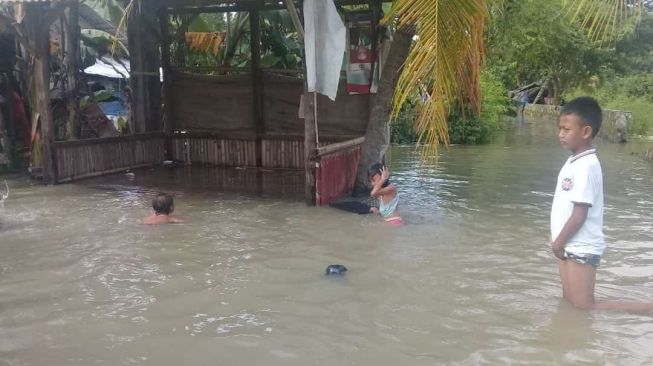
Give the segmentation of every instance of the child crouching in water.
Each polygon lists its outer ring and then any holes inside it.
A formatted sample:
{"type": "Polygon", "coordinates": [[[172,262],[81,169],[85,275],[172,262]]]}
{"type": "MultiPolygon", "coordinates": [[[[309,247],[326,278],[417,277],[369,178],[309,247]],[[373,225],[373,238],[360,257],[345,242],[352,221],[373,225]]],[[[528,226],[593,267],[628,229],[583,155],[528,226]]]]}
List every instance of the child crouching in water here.
{"type": "Polygon", "coordinates": [[[153,199],[152,204],[154,212],[143,219],[143,223],[147,225],[153,225],[167,223],[181,223],[185,221],[180,218],[170,215],[174,210],[174,202],[172,196],[168,195],[169,194],[160,193],[153,199]]]}
{"type": "Polygon", "coordinates": [[[378,163],[372,165],[368,170],[368,176],[372,187],[371,196],[378,200],[378,208],[372,208],[371,212],[375,214],[380,214],[384,219],[388,223],[399,226],[404,224],[404,220],[400,217],[398,208],[399,198],[396,185],[390,183],[389,181],[390,171],[382,164],[378,163]]]}

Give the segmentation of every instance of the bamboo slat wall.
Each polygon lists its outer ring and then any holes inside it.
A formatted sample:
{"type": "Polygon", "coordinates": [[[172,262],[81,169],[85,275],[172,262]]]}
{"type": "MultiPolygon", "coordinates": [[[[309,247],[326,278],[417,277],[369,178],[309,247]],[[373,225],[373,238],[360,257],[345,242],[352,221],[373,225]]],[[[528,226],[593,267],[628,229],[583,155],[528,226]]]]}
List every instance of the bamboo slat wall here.
{"type": "Polygon", "coordinates": [[[257,165],[256,156],[256,139],[238,139],[215,137],[204,137],[196,136],[188,137],[181,135],[174,135],[172,143],[172,155],[174,160],[186,163],[233,167],[244,166],[254,167],[257,165]]]}
{"type": "Polygon", "coordinates": [[[282,140],[262,139],[262,167],[267,168],[304,169],[304,140],[303,139],[289,140],[282,140]]]}
{"type": "MultiPolygon", "coordinates": [[[[255,137],[228,137],[204,135],[178,134],[173,136],[172,151],[173,159],[185,163],[231,167],[257,167],[256,149],[257,141],[255,137]]],[[[261,150],[261,167],[271,169],[304,169],[304,136],[284,136],[260,138],[261,150]]],[[[326,141],[320,144],[325,145],[326,141]]]]}
{"type": "Polygon", "coordinates": [[[59,142],[55,143],[57,167],[57,183],[65,182],[83,178],[112,173],[128,169],[151,165],[163,161],[165,156],[164,147],[165,140],[163,135],[139,135],[134,136],[85,140],[59,142]]]}

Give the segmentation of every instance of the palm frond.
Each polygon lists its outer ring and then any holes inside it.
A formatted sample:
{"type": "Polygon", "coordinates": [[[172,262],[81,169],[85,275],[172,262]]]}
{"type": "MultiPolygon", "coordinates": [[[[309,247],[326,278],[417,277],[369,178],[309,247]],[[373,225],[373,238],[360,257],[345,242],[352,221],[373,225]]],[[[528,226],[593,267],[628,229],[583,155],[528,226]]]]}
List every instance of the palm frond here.
{"type": "Polygon", "coordinates": [[[483,32],[485,23],[488,18],[488,1],[481,0],[396,0],[384,21],[388,22],[396,19],[398,27],[416,27],[416,37],[397,84],[391,116],[394,120],[399,113],[403,104],[426,84],[430,95],[415,122],[415,128],[420,137],[420,141],[426,143],[425,156],[436,156],[440,144],[448,145],[449,141],[447,119],[450,109],[455,105],[468,105],[467,111],[473,114],[480,113],[480,70],[484,56],[483,32]]]}
{"type": "Polygon", "coordinates": [[[563,0],[564,6],[586,31],[592,40],[603,43],[611,43],[617,39],[629,25],[634,25],[638,23],[641,17],[643,9],[647,2],[643,0],[563,0]]]}
{"type": "MultiPolygon", "coordinates": [[[[123,11],[123,15],[117,27],[117,33],[115,36],[116,41],[120,33],[127,34],[127,23],[133,11],[137,11],[140,10],[140,0],[129,0],[129,3],[124,7],[123,11]]],[[[112,46],[112,53],[115,52],[117,46],[117,42],[114,42],[112,46]]]]}

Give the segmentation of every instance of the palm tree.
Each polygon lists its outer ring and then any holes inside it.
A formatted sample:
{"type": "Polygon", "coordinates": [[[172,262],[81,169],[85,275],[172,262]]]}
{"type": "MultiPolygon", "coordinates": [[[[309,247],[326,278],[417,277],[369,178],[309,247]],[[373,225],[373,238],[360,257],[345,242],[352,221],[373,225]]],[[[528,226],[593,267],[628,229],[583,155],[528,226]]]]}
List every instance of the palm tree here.
{"type": "MultiPolygon", "coordinates": [[[[509,0],[395,0],[385,19],[386,23],[394,22],[399,29],[416,29],[415,37],[396,84],[390,117],[395,118],[408,98],[420,93],[420,88],[426,87],[430,96],[425,102],[421,112],[415,121],[414,126],[422,142],[426,143],[428,156],[436,156],[439,145],[448,143],[447,116],[454,106],[463,107],[465,113],[478,114],[480,110],[481,93],[479,79],[484,56],[483,31],[488,21],[491,7],[502,5],[509,0]]],[[[576,21],[596,40],[609,44],[623,31],[623,26],[637,21],[643,6],[652,4],[650,0],[563,0],[571,21],[576,21]]],[[[382,148],[388,142],[378,141],[367,141],[368,149],[382,148]]],[[[364,151],[360,167],[366,168],[365,156],[382,156],[384,151],[368,154],[364,151]]],[[[371,118],[370,126],[377,129],[387,123],[387,116],[378,116],[386,120],[376,124],[371,118]]],[[[393,70],[384,70],[383,78],[394,79],[393,70]]],[[[377,98],[378,102],[383,103],[382,98],[377,98]]]]}
{"type": "MultiPolygon", "coordinates": [[[[366,167],[382,160],[390,140],[388,123],[399,114],[403,105],[409,98],[427,91],[428,95],[414,123],[414,127],[421,141],[425,143],[424,157],[436,157],[439,146],[449,142],[447,119],[452,108],[462,108],[464,113],[479,115],[481,106],[480,73],[484,57],[483,31],[490,18],[491,10],[501,11],[501,7],[511,0],[394,0],[391,10],[384,21],[395,25],[398,31],[392,46],[391,59],[386,63],[377,95],[373,96],[370,117],[360,160],[356,184],[360,187],[366,185],[366,167]],[[416,34],[411,47],[405,36],[413,30],[416,34]]],[[[577,21],[594,39],[609,44],[623,31],[624,27],[636,22],[643,7],[652,5],[653,0],[562,0],[571,21],[577,21]]]]}

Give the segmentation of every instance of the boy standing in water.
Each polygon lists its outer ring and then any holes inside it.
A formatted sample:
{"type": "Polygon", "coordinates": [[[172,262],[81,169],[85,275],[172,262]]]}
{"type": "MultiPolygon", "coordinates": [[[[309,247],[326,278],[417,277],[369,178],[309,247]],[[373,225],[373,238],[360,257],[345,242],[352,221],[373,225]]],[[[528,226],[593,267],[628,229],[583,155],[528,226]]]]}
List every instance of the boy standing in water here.
{"type": "Polygon", "coordinates": [[[607,302],[595,302],[594,295],[596,269],[606,246],[602,229],[603,223],[603,193],[602,170],[592,143],[602,124],[602,111],[597,101],[588,97],[581,97],[573,100],[564,106],[559,117],[559,139],[562,146],[572,154],[560,171],[551,210],[551,249],[559,261],[559,269],[563,291],[563,297],[575,307],[582,309],[608,309],[653,314],[653,304],[647,303],[607,302]]]}
{"type": "Polygon", "coordinates": [[[174,202],[172,196],[168,195],[169,194],[159,193],[153,200],[152,204],[154,212],[143,219],[143,223],[149,225],[153,225],[167,223],[181,223],[185,221],[180,218],[170,215],[174,210],[174,202]]]}

